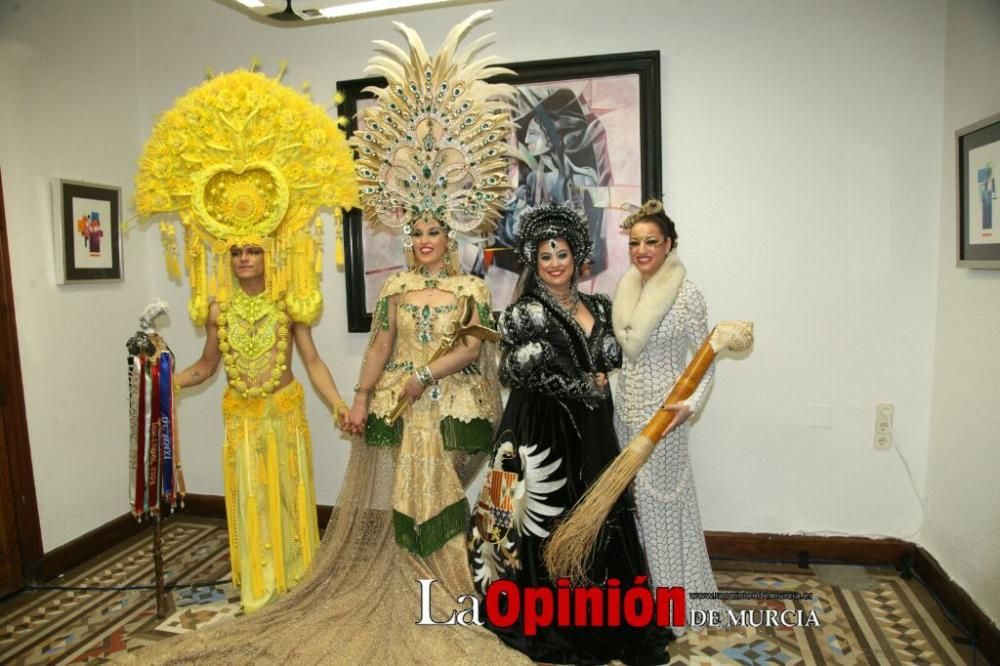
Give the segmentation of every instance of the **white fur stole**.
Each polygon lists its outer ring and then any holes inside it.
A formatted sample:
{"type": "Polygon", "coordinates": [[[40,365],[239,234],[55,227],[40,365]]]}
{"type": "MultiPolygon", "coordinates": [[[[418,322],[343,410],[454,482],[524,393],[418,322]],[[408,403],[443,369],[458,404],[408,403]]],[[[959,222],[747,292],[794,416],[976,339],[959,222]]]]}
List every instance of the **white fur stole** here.
{"type": "Polygon", "coordinates": [[[635,266],[630,266],[618,284],[613,301],[613,324],[615,335],[621,346],[625,357],[633,361],[637,359],[655,328],[659,325],[673,304],[686,275],[686,270],[674,252],[666,257],[664,263],[644,286],[641,274],[635,266]]]}

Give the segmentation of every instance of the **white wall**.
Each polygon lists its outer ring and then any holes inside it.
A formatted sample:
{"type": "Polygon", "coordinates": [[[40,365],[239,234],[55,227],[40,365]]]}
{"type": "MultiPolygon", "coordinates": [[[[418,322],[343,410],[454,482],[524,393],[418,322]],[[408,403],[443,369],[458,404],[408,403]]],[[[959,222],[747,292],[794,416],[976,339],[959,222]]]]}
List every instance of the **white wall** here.
{"type": "Polygon", "coordinates": [[[898,456],[872,448],[874,402],[895,402],[897,443],[921,485],[926,454],[929,369],[924,361],[932,345],[934,274],[927,269],[936,253],[936,214],[940,147],[929,132],[940,120],[944,9],[937,3],[665,3],[644,34],[638,25],[637,46],[661,48],[663,63],[665,192],[680,228],[680,251],[694,279],[704,288],[712,317],[756,320],[757,348],[745,361],[721,363],[712,400],[692,439],[692,452],[706,530],[912,535],[920,525],[920,509],[898,456]]]}
{"type": "Polygon", "coordinates": [[[997,347],[997,334],[1000,329],[1000,271],[973,270],[955,267],[956,174],[955,131],[1000,111],[1000,3],[988,0],[953,0],[948,4],[944,110],[942,201],[939,230],[940,248],[938,267],[937,335],[933,359],[934,376],[927,483],[928,519],[920,542],[995,621],[1000,622],[1000,497],[1000,434],[1000,409],[996,406],[1000,390],[1000,352],[997,347]]]}
{"type": "MultiPolygon", "coordinates": [[[[694,435],[693,452],[706,530],[880,534],[913,538],[922,523],[921,509],[898,455],[871,447],[875,401],[896,403],[896,439],[921,489],[926,475],[934,329],[941,172],[946,6],[932,0],[865,2],[689,2],[574,0],[492,2],[497,52],[512,61],[652,49],[661,50],[664,186],[670,210],[679,224],[682,256],[708,299],[712,318],[753,318],[760,342],[749,358],[720,364],[716,388],[694,435]]],[[[113,138],[131,149],[103,155],[118,182],[128,182],[139,141],[174,99],[199,81],[206,65],[220,72],[262,58],[265,71],[274,72],[283,58],[290,62],[286,83],[310,81],[317,100],[326,100],[337,80],[360,77],[374,38],[398,39],[385,18],[294,28],[270,28],[213,2],[178,0],[132,5],[135,70],[113,94],[136,99],[136,113],[113,138]]],[[[185,469],[193,492],[221,493],[219,398],[223,382],[217,377],[202,393],[186,396],[182,410],[185,469]]],[[[323,285],[328,308],[315,336],[342,388],[353,386],[366,337],[346,334],[343,276],[329,262],[323,285]]],[[[131,282],[109,293],[116,301],[131,289],[169,298],[177,313],[164,333],[182,359],[195,359],[203,340],[183,315],[188,289],[167,283],[155,232],[141,240],[152,263],[150,284],[131,282]]],[[[319,501],[334,501],[346,457],[318,399],[310,395],[319,501]]],[[[414,12],[402,18],[434,46],[469,7],[414,12]]],[[[55,506],[74,502],[64,485],[48,481],[39,466],[39,492],[55,506]]],[[[6,27],[2,29],[40,49],[55,37],[6,27]]],[[[60,532],[47,514],[42,520],[47,549],[74,534],[60,532]]],[[[69,33],[73,15],[46,10],[48,18],[69,33]]],[[[117,306],[114,325],[130,327],[132,307],[117,306]]],[[[68,155],[39,155],[38,170],[49,170],[68,155]]],[[[33,425],[33,448],[43,447],[49,425],[33,425]]],[[[15,282],[31,282],[25,259],[15,262],[15,282]]],[[[42,214],[45,201],[21,203],[21,215],[42,214]]],[[[124,380],[114,371],[107,385],[124,396],[124,380]]],[[[25,373],[42,385],[42,366],[26,364],[25,373]]],[[[47,94],[39,84],[24,93],[32,103],[47,94]]],[[[116,368],[120,360],[117,347],[99,367],[116,368]]],[[[107,403],[108,414],[124,410],[124,399],[107,403]]],[[[89,55],[73,55],[98,77],[89,55]]],[[[117,462],[124,466],[124,436],[118,440],[117,462]]],[[[89,11],[111,14],[111,5],[91,5],[89,11]]],[[[30,340],[35,331],[21,326],[21,340],[30,340]]],[[[22,109],[18,123],[34,126],[22,109]]],[[[122,476],[115,469],[106,486],[122,476]]],[[[35,423],[45,410],[28,414],[35,423]]]]}
{"type": "Polygon", "coordinates": [[[50,181],[58,177],[122,186],[124,198],[129,198],[139,139],[136,104],[136,52],[133,4],[127,0],[94,3],[62,2],[0,2],[0,164],[2,168],[20,352],[30,441],[44,546],[47,551],[126,512],[127,384],[125,378],[125,340],[135,331],[138,315],[156,290],[148,263],[149,244],[144,236],[134,234],[124,242],[124,283],[56,286],[55,282],[50,181]]]}

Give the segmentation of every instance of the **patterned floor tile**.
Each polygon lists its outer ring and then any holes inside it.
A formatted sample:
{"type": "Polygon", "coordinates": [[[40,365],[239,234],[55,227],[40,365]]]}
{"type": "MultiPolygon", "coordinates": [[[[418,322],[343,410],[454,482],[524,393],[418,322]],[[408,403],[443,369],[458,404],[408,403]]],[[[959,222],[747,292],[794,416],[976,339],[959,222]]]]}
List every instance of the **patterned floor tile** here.
{"type": "MultiPolygon", "coordinates": [[[[889,663],[928,665],[972,663],[970,649],[956,640],[962,633],[951,624],[918,582],[902,580],[894,570],[872,568],[811,570],[783,564],[726,562],[716,563],[716,579],[721,592],[795,592],[812,594],[812,599],[734,599],[728,602],[737,617],[752,620],[768,610],[815,612],[819,627],[752,626],[689,631],[671,645],[671,663],[698,666],[729,664],[789,666],[801,664],[832,664],[861,665],[889,663]]],[[[223,522],[178,516],[164,522],[163,537],[167,580],[197,583],[171,590],[166,617],[157,619],[153,590],[135,588],[112,592],[89,590],[55,590],[23,593],[0,605],[0,664],[102,663],[117,654],[240,616],[239,593],[229,582],[228,540],[223,522]]],[[[142,535],[58,580],[65,587],[126,587],[151,584],[153,570],[149,535],[142,535]]]]}

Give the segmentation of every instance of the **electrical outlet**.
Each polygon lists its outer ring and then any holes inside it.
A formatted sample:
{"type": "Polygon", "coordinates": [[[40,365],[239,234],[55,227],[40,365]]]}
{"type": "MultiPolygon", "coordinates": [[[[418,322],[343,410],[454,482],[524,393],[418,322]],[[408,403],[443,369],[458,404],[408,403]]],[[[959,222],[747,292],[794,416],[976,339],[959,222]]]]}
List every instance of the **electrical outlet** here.
{"type": "Polygon", "coordinates": [[[876,403],[876,411],[874,437],[874,448],[881,450],[886,450],[891,449],[893,440],[893,425],[894,405],[891,403],[876,403]]]}

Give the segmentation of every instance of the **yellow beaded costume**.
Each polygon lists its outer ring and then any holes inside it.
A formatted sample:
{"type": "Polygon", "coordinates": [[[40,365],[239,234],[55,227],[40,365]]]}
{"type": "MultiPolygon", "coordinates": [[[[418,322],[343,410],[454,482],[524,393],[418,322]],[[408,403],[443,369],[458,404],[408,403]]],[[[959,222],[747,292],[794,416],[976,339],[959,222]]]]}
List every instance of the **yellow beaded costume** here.
{"type": "MultiPolygon", "coordinates": [[[[250,612],[297,584],[309,566],[319,544],[309,431],[305,419],[302,387],[287,375],[292,325],[313,325],[321,315],[322,221],[315,215],[320,206],[339,211],[358,205],[351,152],[337,123],[307,97],[255,71],[238,71],[216,77],[187,93],[160,119],[145,147],[136,181],[136,203],[140,216],[168,213],[179,215],[184,231],[184,266],[192,288],[188,311],[197,326],[208,322],[211,302],[216,302],[219,347],[229,384],[222,404],[226,430],[223,463],[233,580],[240,588],[244,608],[250,612]],[[235,280],[229,262],[232,247],[259,246],[264,252],[265,291],[250,297],[235,280]]],[[[170,276],[180,279],[175,226],[164,220],[159,224],[170,276]]]]}
{"type": "MultiPolygon", "coordinates": [[[[323,311],[318,279],[322,271],[322,220],[315,215],[319,207],[330,208],[338,218],[341,210],[357,206],[357,192],[352,155],[342,132],[324,110],[305,96],[259,73],[237,71],[215,77],[187,93],[160,119],[144,149],[136,182],[136,207],[142,218],[162,213],[177,213],[185,231],[184,263],[192,293],[188,308],[195,325],[205,324],[211,299],[226,301],[233,288],[228,253],[232,246],[252,244],[264,248],[268,293],[275,302],[285,301],[291,320],[312,325],[323,311]]],[[[176,233],[171,222],[159,223],[169,276],[180,279],[176,233]]]]}

